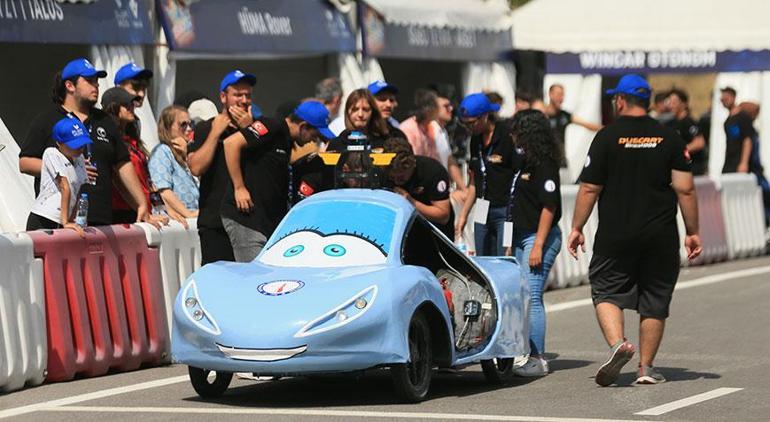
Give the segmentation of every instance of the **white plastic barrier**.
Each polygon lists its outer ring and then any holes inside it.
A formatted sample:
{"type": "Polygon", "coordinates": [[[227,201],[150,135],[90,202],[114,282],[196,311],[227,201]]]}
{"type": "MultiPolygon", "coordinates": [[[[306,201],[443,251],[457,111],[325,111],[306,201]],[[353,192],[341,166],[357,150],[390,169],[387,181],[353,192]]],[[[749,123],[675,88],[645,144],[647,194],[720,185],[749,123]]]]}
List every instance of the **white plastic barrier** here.
{"type": "Polygon", "coordinates": [[[161,271],[167,319],[169,326],[169,333],[171,329],[173,303],[180,286],[184,280],[200,267],[201,257],[200,239],[198,235],[196,219],[187,219],[190,228],[186,229],[179,223],[173,220],[169,226],[165,226],[160,230],[146,223],[136,224],[144,229],[149,247],[159,247],[161,271]]]}
{"type": "Polygon", "coordinates": [[[0,392],[7,392],[22,388],[26,385],[40,385],[44,380],[46,375],[47,357],[47,345],[44,289],[42,260],[34,258],[32,240],[25,233],[0,235],[0,268],[3,274],[0,278],[0,392]]]}
{"type": "Polygon", "coordinates": [[[562,232],[562,249],[555,262],[552,271],[555,275],[549,278],[548,288],[564,288],[570,286],[577,286],[588,281],[588,269],[591,258],[594,238],[598,224],[598,213],[595,208],[585,225],[583,231],[585,238],[586,254],[579,254],[579,259],[575,260],[570,255],[567,248],[567,241],[571,230],[577,194],[579,189],[579,185],[561,185],[562,207],[562,215],[559,225],[562,232]]]}
{"type": "Polygon", "coordinates": [[[725,230],[725,222],[722,211],[721,197],[715,183],[708,176],[699,176],[694,178],[698,202],[700,234],[703,246],[703,251],[701,255],[691,262],[691,265],[700,265],[723,261],[727,259],[728,255],[728,248],[725,230]]]}
{"type": "Polygon", "coordinates": [[[761,189],[757,184],[756,177],[752,174],[733,173],[721,175],[719,179],[722,209],[725,225],[729,258],[732,259],[757,256],[763,253],[765,248],[765,237],[764,212],[761,189]]]}

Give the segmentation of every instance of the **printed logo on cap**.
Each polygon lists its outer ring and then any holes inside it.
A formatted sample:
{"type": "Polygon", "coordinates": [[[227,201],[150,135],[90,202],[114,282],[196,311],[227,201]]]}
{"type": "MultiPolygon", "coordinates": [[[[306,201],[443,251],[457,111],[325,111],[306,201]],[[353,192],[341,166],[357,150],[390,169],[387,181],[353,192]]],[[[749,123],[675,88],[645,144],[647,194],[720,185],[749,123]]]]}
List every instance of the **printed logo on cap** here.
{"type": "Polygon", "coordinates": [[[131,69],[132,71],[137,72],[141,71],[142,69],[135,64],[136,63],[131,63],[131,69]]]}
{"type": "Polygon", "coordinates": [[[84,60],[84,66],[88,69],[94,69],[94,66],[88,60],[84,60]]]}
{"type": "Polygon", "coordinates": [[[74,124],[72,129],[71,132],[72,136],[75,137],[83,136],[84,134],[83,128],[79,125],[78,124],[74,124]]]}
{"type": "Polygon", "coordinates": [[[234,73],[234,76],[238,78],[245,76],[245,75],[242,71],[238,70],[237,69],[234,73]]]}

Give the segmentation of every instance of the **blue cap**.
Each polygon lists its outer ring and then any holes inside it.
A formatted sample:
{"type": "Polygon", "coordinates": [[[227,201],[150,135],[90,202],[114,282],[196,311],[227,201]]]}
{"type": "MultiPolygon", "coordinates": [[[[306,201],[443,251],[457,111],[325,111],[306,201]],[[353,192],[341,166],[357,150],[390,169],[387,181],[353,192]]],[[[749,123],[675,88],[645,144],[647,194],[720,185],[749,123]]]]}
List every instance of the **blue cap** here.
{"type": "Polygon", "coordinates": [[[320,102],[310,100],[312,101],[305,101],[295,108],[294,114],[301,119],[317,129],[325,138],[330,139],[335,138],[334,133],[328,128],[329,114],[328,109],[320,102]]]}
{"type": "Polygon", "coordinates": [[[391,93],[398,94],[398,88],[394,85],[388,83],[383,80],[376,80],[368,85],[367,89],[372,95],[376,95],[381,92],[386,91],[393,92],[391,93]]]}
{"type": "Polygon", "coordinates": [[[151,70],[142,68],[135,64],[136,63],[131,62],[121,67],[117,72],[114,79],[114,84],[118,85],[122,83],[127,80],[136,79],[148,79],[152,77],[153,73],[151,70]]]}
{"type": "Polygon", "coordinates": [[[86,78],[96,76],[102,78],[107,76],[107,72],[103,70],[97,70],[86,58],[78,58],[67,63],[62,71],[62,80],[66,80],[75,78],[79,76],[86,77],[86,78]]]}
{"type": "Polygon", "coordinates": [[[220,91],[225,91],[227,87],[238,83],[242,81],[246,81],[253,87],[256,83],[256,76],[252,74],[245,73],[240,70],[234,70],[227,74],[223,79],[220,84],[220,91]]]}
{"type": "Polygon", "coordinates": [[[491,102],[485,93],[475,93],[466,96],[462,101],[459,108],[460,113],[460,117],[477,117],[490,112],[496,112],[500,110],[500,105],[491,102]]]}
{"type": "Polygon", "coordinates": [[[635,74],[627,74],[622,77],[615,88],[606,91],[607,95],[623,94],[630,95],[646,99],[650,98],[651,94],[651,89],[647,81],[639,75],[635,74]]]}
{"type": "Polygon", "coordinates": [[[92,143],[92,141],[84,124],[78,119],[71,117],[65,117],[57,122],[54,126],[52,131],[52,135],[55,141],[62,143],[73,149],[77,149],[92,143]]]}

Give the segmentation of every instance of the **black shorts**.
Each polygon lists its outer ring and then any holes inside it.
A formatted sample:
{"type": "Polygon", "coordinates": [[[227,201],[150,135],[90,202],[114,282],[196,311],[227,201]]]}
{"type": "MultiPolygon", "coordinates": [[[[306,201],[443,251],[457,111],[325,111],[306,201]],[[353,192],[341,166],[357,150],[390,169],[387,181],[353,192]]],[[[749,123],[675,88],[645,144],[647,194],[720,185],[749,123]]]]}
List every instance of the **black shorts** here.
{"type": "Polygon", "coordinates": [[[641,316],[663,319],[668,317],[672,294],[680,271],[680,257],[678,251],[661,251],[650,250],[621,257],[606,257],[594,254],[591,260],[589,270],[589,277],[594,305],[605,302],[614,304],[623,309],[635,309],[641,316]]]}
{"type": "Polygon", "coordinates": [[[62,225],[57,222],[51,220],[33,213],[30,213],[26,224],[26,231],[42,230],[51,229],[57,229],[62,228],[62,225]]]}
{"type": "Polygon", "coordinates": [[[219,261],[235,261],[232,247],[228,235],[223,228],[200,228],[198,231],[201,244],[202,261],[201,265],[219,261]]]}

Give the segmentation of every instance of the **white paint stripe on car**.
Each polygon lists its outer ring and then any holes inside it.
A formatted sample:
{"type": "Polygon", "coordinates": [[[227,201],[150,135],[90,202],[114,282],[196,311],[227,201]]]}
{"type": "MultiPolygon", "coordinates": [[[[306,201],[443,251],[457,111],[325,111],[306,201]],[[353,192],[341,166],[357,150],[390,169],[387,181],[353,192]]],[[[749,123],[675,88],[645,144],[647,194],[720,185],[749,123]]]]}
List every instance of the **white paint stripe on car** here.
{"type": "Polygon", "coordinates": [[[730,394],[741,390],[744,388],[717,388],[717,389],[682,399],[658,406],[639,412],[634,415],[651,416],[657,416],[676,410],[689,406],[730,394]]]}

